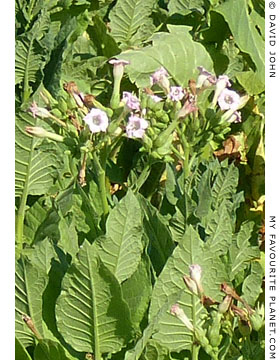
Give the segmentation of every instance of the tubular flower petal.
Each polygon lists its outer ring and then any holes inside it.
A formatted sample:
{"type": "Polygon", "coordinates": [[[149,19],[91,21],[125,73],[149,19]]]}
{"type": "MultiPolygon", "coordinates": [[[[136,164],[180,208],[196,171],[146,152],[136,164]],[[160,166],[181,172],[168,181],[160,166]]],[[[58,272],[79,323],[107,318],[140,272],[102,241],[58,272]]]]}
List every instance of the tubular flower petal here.
{"type": "Polygon", "coordinates": [[[140,110],[140,104],[139,99],[135,96],[131,94],[133,93],[128,92],[124,91],[126,92],[123,92],[123,96],[122,101],[126,104],[127,108],[131,111],[132,110],[140,110]]]}
{"type": "Polygon", "coordinates": [[[227,89],[224,89],[220,94],[218,99],[218,103],[222,111],[223,110],[236,110],[240,104],[240,97],[235,91],[227,89]]]}
{"type": "Polygon", "coordinates": [[[150,81],[151,85],[157,84],[162,87],[165,92],[168,93],[169,93],[170,89],[170,84],[168,78],[168,74],[166,70],[162,67],[159,69],[150,76],[150,81]]]}
{"type": "Polygon", "coordinates": [[[183,279],[188,289],[193,293],[197,295],[198,295],[197,285],[196,284],[194,280],[193,280],[188,276],[184,276],[183,279]]]}
{"type": "Polygon", "coordinates": [[[36,102],[34,100],[28,110],[30,112],[31,112],[33,117],[36,118],[36,117],[45,118],[51,117],[51,116],[50,112],[46,109],[44,108],[38,107],[36,102]]]}
{"type": "Polygon", "coordinates": [[[118,77],[118,78],[123,76],[124,68],[125,66],[130,64],[130,62],[125,60],[117,59],[113,59],[109,60],[109,63],[114,66],[113,71],[113,73],[114,77],[118,77]]]}
{"type": "Polygon", "coordinates": [[[189,330],[193,332],[194,330],[194,328],[192,324],[187,316],[184,312],[183,309],[180,308],[178,304],[174,304],[171,308],[170,310],[171,314],[177,317],[189,330]]]}
{"type": "Polygon", "coordinates": [[[217,80],[215,76],[206,70],[204,67],[200,66],[196,69],[198,69],[200,73],[197,80],[196,87],[197,88],[199,89],[202,88],[204,89],[216,84],[217,80]]]}
{"type": "Polygon", "coordinates": [[[129,118],[128,123],[126,127],[126,132],[128,137],[131,138],[135,137],[136,138],[143,138],[145,131],[148,126],[148,122],[144,119],[134,115],[131,115],[129,118]]]}
{"type": "Polygon", "coordinates": [[[93,108],[83,119],[89,127],[92,133],[105,132],[107,128],[109,123],[107,115],[103,110],[93,108]]]}
{"type": "Polygon", "coordinates": [[[179,101],[185,96],[183,88],[179,86],[172,86],[168,95],[169,98],[173,101],[179,101]]]}
{"type": "Polygon", "coordinates": [[[157,103],[163,100],[162,98],[156,95],[149,95],[154,102],[157,103]]]}
{"type": "Polygon", "coordinates": [[[222,92],[226,87],[230,87],[231,85],[230,81],[229,80],[228,76],[224,75],[220,75],[222,76],[219,76],[217,82],[216,81],[216,86],[214,96],[212,101],[212,105],[215,106],[217,103],[218,99],[222,92]]]}
{"type": "Polygon", "coordinates": [[[190,274],[191,279],[196,283],[198,291],[200,295],[204,292],[202,286],[201,281],[202,269],[199,264],[194,264],[189,266],[190,274]]]}

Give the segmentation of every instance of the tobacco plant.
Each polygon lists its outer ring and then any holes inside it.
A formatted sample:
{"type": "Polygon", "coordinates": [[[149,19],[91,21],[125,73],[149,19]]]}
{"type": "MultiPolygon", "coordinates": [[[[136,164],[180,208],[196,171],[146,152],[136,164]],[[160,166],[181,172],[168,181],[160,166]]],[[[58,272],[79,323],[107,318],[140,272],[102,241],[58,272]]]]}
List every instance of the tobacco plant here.
{"type": "Polygon", "coordinates": [[[177,359],[256,360],[264,358],[264,225],[264,1],[244,0],[143,1],[137,0],[50,0],[16,0],[16,202],[16,243],[15,310],[16,359],[53,360],[93,359],[158,360],[177,359]]]}

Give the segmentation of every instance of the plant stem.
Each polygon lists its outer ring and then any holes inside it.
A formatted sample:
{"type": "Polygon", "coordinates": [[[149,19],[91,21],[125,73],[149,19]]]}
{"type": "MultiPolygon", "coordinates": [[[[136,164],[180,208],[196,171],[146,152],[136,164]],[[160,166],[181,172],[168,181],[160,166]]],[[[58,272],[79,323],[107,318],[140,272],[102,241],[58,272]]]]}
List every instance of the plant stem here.
{"type": "MultiPolygon", "coordinates": [[[[192,313],[193,327],[195,328],[197,327],[196,310],[196,297],[193,293],[192,295],[192,313]]],[[[192,347],[192,360],[198,360],[199,348],[199,346],[193,342],[192,347]]]]}
{"type": "Polygon", "coordinates": [[[107,203],[106,183],[105,169],[106,165],[106,155],[104,158],[101,165],[96,153],[95,151],[93,154],[93,160],[97,171],[98,181],[99,190],[101,195],[102,206],[103,210],[103,215],[105,216],[108,214],[109,210],[108,201],[107,203]]]}
{"type": "Polygon", "coordinates": [[[136,192],[139,191],[142,186],[149,175],[150,171],[149,172],[151,164],[149,160],[148,160],[143,169],[138,179],[137,178],[137,183],[135,185],[135,190],[136,192]]]}

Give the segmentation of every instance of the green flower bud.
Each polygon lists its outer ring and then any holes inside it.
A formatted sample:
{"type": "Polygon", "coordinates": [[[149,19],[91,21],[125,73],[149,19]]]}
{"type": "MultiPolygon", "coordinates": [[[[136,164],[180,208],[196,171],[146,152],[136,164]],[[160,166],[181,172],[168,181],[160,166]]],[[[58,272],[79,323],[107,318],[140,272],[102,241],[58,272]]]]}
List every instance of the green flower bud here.
{"type": "Polygon", "coordinates": [[[51,110],[52,114],[57,117],[59,118],[62,117],[62,114],[60,110],[56,108],[55,108],[51,110]]]}
{"type": "Polygon", "coordinates": [[[58,108],[62,113],[66,113],[68,108],[67,105],[67,104],[63,97],[59,97],[58,102],[58,108]]]}
{"type": "Polygon", "coordinates": [[[261,329],[264,324],[264,321],[262,317],[256,312],[253,313],[253,314],[249,316],[253,330],[258,331],[261,329]]]}
{"type": "Polygon", "coordinates": [[[232,299],[233,298],[229,295],[226,295],[224,299],[223,298],[223,302],[219,304],[219,310],[218,308],[219,313],[223,314],[227,312],[231,303],[232,299]]]}
{"type": "Polygon", "coordinates": [[[238,327],[240,332],[243,337],[249,336],[252,330],[252,328],[250,322],[247,320],[240,319],[238,322],[238,327]]]}
{"type": "Polygon", "coordinates": [[[218,312],[217,312],[212,315],[213,319],[211,326],[208,327],[207,336],[212,347],[217,347],[220,345],[222,338],[221,334],[220,336],[220,331],[222,314],[218,312]]]}

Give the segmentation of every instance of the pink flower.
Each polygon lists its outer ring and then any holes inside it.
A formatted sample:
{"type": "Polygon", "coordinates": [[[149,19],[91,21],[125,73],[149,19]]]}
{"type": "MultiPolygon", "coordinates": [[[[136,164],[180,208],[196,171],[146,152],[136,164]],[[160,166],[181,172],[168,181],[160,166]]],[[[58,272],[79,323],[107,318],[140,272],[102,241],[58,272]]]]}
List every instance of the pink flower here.
{"type": "Polygon", "coordinates": [[[140,110],[140,104],[139,100],[136,96],[132,95],[132,93],[125,91],[124,93],[123,91],[123,96],[122,101],[126,104],[127,108],[131,111],[132,110],[140,110]]]}
{"type": "Polygon", "coordinates": [[[36,116],[42,118],[47,118],[52,116],[48,110],[44,108],[38,107],[36,102],[34,100],[28,110],[29,111],[31,112],[33,117],[36,118],[36,116]]]}
{"type": "Polygon", "coordinates": [[[196,86],[199,90],[199,88],[204,88],[204,89],[216,84],[217,79],[216,78],[214,75],[207,71],[204,67],[200,66],[196,69],[198,69],[200,73],[197,81],[196,86]]]}
{"type": "Polygon", "coordinates": [[[212,102],[213,105],[215,106],[217,103],[217,101],[222,92],[226,87],[230,87],[231,85],[230,81],[229,80],[228,76],[224,75],[220,75],[222,76],[219,76],[217,82],[216,81],[216,86],[214,96],[212,102]]]}
{"type": "Polygon", "coordinates": [[[185,96],[183,88],[179,86],[172,86],[168,95],[169,98],[173,101],[179,101],[185,96]]]}
{"type": "Polygon", "coordinates": [[[233,123],[238,123],[242,122],[241,113],[242,112],[236,111],[227,119],[228,122],[233,123]]]}
{"type": "Polygon", "coordinates": [[[218,103],[222,111],[223,110],[227,110],[231,109],[232,110],[236,110],[240,104],[240,96],[234,91],[226,88],[224,89],[223,89],[218,98],[218,103]]]}
{"type": "Polygon", "coordinates": [[[90,130],[92,133],[105,132],[108,126],[109,121],[108,120],[107,114],[103,111],[99,109],[92,108],[91,110],[83,119],[88,126],[89,126],[90,130]]]}
{"type": "Polygon", "coordinates": [[[159,69],[150,76],[150,81],[151,85],[157,84],[162,87],[165,92],[168,93],[169,93],[169,88],[170,86],[168,78],[168,74],[166,70],[162,67],[159,69]]]}
{"type": "Polygon", "coordinates": [[[148,126],[148,122],[144,119],[134,115],[131,115],[129,118],[128,123],[126,127],[126,132],[128,137],[131,138],[135,137],[136,138],[143,138],[145,131],[148,126]]]}
{"type": "Polygon", "coordinates": [[[177,304],[175,304],[171,306],[170,313],[178,318],[190,331],[194,331],[194,328],[190,320],[184,312],[182,308],[177,304]]]}
{"type": "Polygon", "coordinates": [[[162,98],[156,95],[149,95],[154,102],[157,103],[163,100],[162,98]]]}
{"type": "Polygon", "coordinates": [[[196,97],[192,96],[194,95],[189,95],[181,109],[179,110],[178,114],[178,118],[183,118],[187,116],[189,114],[198,110],[197,106],[196,105],[196,97]]]}
{"type": "Polygon", "coordinates": [[[202,295],[204,291],[203,290],[201,282],[202,269],[199,264],[194,264],[189,266],[190,274],[191,279],[196,283],[198,291],[199,294],[202,295]]]}

